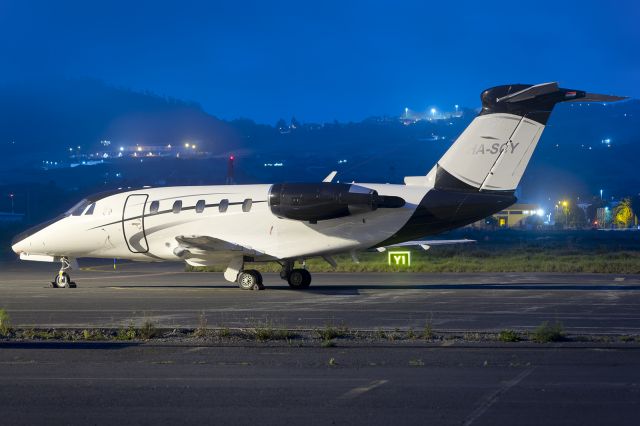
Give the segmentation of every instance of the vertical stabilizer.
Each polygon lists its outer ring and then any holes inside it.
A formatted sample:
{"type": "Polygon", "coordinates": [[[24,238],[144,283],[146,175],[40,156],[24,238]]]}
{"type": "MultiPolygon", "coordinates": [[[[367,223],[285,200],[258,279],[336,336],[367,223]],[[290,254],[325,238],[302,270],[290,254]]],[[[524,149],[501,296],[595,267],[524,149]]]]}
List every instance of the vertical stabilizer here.
{"type": "Polygon", "coordinates": [[[481,96],[482,108],[480,113],[453,144],[429,174],[435,178],[434,186],[439,189],[474,191],[514,191],[518,185],[541,136],[553,108],[559,102],[579,100],[583,102],[595,101],[600,102],[608,102],[626,99],[621,97],[591,94],[581,91],[559,88],[555,82],[536,85],[512,85],[498,86],[484,91],[481,96]]]}

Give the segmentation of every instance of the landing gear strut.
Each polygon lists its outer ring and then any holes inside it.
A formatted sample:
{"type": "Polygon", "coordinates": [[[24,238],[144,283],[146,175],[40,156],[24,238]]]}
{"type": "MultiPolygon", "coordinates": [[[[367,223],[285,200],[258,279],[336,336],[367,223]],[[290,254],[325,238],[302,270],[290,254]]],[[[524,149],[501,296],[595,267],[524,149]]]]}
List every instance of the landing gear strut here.
{"type": "Polygon", "coordinates": [[[282,270],[280,272],[280,277],[288,282],[289,286],[293,289],[304,289],[309,287],[311,282],[311,275],[309,271],[305,269],[301,268],[293,268],[294,262],[290,261],[286,261],[282,266],[282,270]]]}
{"type": "Polygon", "coordinates": [[[68,258],[64,257],[60,259],[61,263],[61,267],[58,273],[54,278],[54,282],[51,282],[51,286],[55,288],[76,288],[77,286],[75,282],[71,281],[70,276],[67,271],[71,269],[71,264],[68,258]]]}

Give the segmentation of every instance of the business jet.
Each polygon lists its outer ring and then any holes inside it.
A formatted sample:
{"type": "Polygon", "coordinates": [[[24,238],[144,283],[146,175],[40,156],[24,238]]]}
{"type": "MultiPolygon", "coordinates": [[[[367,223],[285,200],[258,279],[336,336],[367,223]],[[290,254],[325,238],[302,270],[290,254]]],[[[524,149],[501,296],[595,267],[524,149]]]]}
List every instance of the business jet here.
{"type": "Polygon", "coordinates": [[[404,184],[336,183],[334,171],[321,183],[283,183],[256,185],[190,186],[121,190],[97,194],[84,199],[64,214],[18,235],[12,242],[12,249],[24,260],[60,262],[61,266],[51,286],[61,288],[76,287],[68,272],[83,257],[125,259],[136,261],[183,261],[192,266],[224,265],[224,279],[244,289],[263,289],[262,276],[257,270],[245,268],[249,263],[276,262],[281,265],[280,277],[295,289],[309,288],[312,276],[303,264],[307,258],[323,258],[335,267],[333,255],[375,249],[381,251],[394,246],[428,246],[444,242],[419,239],[473,223],[504,209],[516,201],[514,194],[555,104],[562,102],[614,102],[625,98],[560,88],[556,82],[534,85],[502,85],[485,90],[481,95],[482,110],[426,175],[404,177],[404,184]]]}

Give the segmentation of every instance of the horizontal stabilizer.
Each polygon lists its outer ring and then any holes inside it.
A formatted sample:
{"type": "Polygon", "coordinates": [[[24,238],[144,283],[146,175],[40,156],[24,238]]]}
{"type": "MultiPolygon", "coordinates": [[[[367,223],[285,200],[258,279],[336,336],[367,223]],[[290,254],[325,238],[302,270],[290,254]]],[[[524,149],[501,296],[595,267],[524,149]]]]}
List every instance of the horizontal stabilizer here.
{"type": "Polygon", "coordinates": [[[535,98],[535,97],[555,92],[559,90],[557,82],[551,82],[547,83],[544,83],[531,86],[527,88],[511,94],[496,99],[497,102],[507,102],[511,103],[518,102],[535,98]]]}
{"type": "Polygon", "coordinates": [[[568,102],[615,102],[624,100],[629,98],[627,97],[610,95],[600,94],[586,93],[584,97],[577,99],[568,100],[568,102]]]}

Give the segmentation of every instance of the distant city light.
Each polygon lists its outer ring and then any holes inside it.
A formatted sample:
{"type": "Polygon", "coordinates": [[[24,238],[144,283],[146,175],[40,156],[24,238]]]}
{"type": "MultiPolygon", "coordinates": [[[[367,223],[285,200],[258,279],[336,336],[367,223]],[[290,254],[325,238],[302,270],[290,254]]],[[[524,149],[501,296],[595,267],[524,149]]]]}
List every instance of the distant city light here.
{"type": "Polygon", "coordinates": [[[435,115],[436,113],[436,108],[431,108],[430,112],[431,112],[432,115],[435,115]]]}
{"type": "Polygon", "coordinates": [[[544,217],[545,211],[542,209],[538,209],[536,212],[537,215],[542,217],[543,215],[544,217]]]}
{"type": "Polygon", "coordinates": [[[186,143],[184,144],[185,148],[189,148],[190,146],[190,144],[188,143],[186,143]]]}
{"type": "Polygon", "coordinates": [[[230,155],[229,158],[229,160],[233,161],[235,159],[234,155],[230,155]]]}
{"type": "Polygon", "coordinates": [[[137,149],[138,152],[141,152],[142,151],[142,147],[138,146],[137,149]]]}

